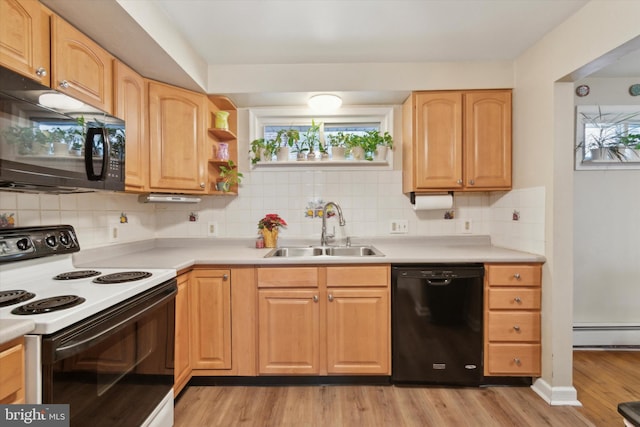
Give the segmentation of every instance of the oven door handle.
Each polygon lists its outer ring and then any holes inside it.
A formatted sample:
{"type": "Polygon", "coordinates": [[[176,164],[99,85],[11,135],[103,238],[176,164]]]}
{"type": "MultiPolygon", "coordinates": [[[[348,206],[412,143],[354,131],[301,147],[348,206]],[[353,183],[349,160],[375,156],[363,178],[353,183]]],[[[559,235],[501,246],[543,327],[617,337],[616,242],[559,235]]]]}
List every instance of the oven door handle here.
{"type": "Polygon", "coordinates": [[[125,306],[98,316],[94,319],[90,319],[89,323],[72,329],[57,336],[43,340],[43,363],[54,363],[82,352],[116,333],[123,328],[174,298],[177,291],[174,279],[169,283],[173,286],[161,286],[152,293],[135,298],[125,306]]]}

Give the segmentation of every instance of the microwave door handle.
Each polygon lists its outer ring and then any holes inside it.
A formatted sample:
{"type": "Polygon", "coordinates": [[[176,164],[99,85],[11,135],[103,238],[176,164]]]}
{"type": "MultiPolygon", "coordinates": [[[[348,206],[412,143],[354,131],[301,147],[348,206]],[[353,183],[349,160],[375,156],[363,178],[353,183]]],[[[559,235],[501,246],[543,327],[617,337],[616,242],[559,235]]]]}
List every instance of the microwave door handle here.
{"type": "Polygon", "coordinates": [[[104,128],[90,128],[88,129],[85,141],[85,167],[87,176],[90,181],[104,181],[105,179],[110,157],[110,144],[108,138],[107,129],[103,127],[104,128]],[[93,165],[93,143],[95,135],[101,135],[103,143],[103,153],[100,174],[96,174],[93,165]]]}

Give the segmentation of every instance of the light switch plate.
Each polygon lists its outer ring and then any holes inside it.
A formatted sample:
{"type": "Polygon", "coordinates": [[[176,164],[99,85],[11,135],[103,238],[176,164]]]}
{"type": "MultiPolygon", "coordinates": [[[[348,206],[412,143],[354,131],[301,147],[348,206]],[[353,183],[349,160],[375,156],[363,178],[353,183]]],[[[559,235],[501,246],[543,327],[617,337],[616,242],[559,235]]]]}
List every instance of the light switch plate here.
{"type": "Polygon", "coordinates": [[[404,234],[408,233],[408,220],[391,220],[390,224],[389,233],[392,234],[404,234]]]}

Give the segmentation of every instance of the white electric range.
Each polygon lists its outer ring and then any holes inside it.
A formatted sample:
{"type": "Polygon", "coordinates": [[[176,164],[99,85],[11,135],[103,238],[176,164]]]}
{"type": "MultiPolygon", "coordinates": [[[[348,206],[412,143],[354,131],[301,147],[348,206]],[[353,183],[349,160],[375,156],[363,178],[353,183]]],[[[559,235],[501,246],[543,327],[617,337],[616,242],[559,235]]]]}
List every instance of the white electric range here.
{"type": "Polygon", "coordinates": [[[95,426],[95,412],[104,413],[105,405],[116,408],[120,405],[129,406],[127,411],[105,415],[105,425],[168,425],[173,425],[173,352],[175,281],[176,271],[172,269],[79,268],[73,266],[72,253],[79,251],[80,246],[73,227],[64,225],[7,229],[0,230],[0,319],[28,319],[35,322],[35,330],[26,336],[26,389],[27,403],[70,403],[72,424],[82,425],[89,420],[95,426]],[[136,398],[142,392],[145,399],[136,398]]]}

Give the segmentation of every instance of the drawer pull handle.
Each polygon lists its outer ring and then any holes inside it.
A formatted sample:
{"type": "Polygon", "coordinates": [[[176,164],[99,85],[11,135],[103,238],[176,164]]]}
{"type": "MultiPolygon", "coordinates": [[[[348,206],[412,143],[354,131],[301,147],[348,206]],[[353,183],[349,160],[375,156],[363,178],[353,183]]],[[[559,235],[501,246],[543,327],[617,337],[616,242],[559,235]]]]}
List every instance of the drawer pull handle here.
{"type": "Polygon", "coordinates": [[[515,302],[519,304],[522,302],[521,298],[517,296],[514,299],[515,302]]]}
{"type": "Polygon", "coordinates": [[[513,277],[517,280],[520,280],[521,276],[520,273],[515,273],[513,277]]]}
{"type": "Polygon", "coordinates": [[[520,330],[520,326],[518,325],[514,325],[513,328],[516,332],[519,332],[520,330]]]}
{"type": "Polygon", "coordinates": [[[516,357],[515,359],[514,357],[514,363],[519,366],[521,365],[521,361],[520,358],[516,357]]]}

